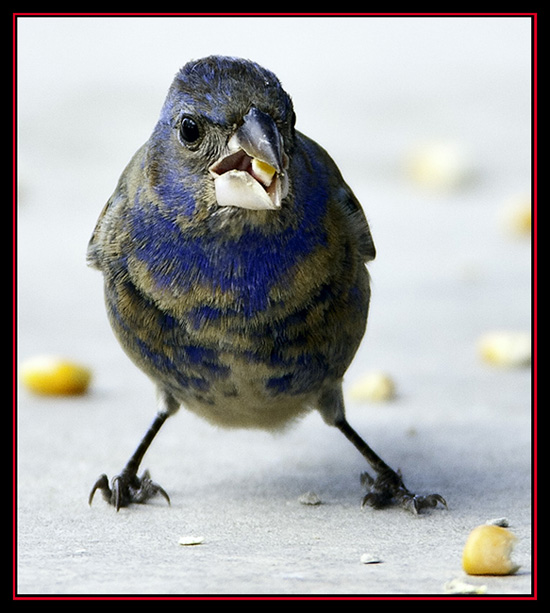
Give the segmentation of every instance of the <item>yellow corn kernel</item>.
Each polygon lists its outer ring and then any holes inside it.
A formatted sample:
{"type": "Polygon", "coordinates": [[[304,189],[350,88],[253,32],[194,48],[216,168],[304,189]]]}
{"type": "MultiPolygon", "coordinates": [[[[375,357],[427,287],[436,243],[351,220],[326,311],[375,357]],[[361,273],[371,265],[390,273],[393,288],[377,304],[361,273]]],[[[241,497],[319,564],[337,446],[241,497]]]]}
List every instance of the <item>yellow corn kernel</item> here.
{"type": "Polygon", "coordinates": [[[390,376],[383,372],[372,372],[367,374],[353,385],[350,390],[350,397],[359,401],[366,401],[381,402],[391,400],[395,394],[395,386],[394,382],[390,376]]]}
{"type": "Polygon", "coordinates": [[[452,141],[434,141],[417,145],[410,153],[406,161],[406,167],[409,176],[413,182],[426,188],[438,190],[451,190],[461,186],[469,177],[471,173],[471,162],[469,154],[459,143],[452,141]]]}
{"type": "Polygon", "coordinates": [[[485,362],[498,366],[516,367],[527,366],[531,363],[531,335],[526,332],[502,331],[497,331],[484,334],[479,340],[478,345],[479,354],[485,362]]]}
{"type": "Polygon", "coordinates": [[[20,378],[24,385],[34,393],[42,395],[78,395],[86,392],[91,380],[91,373],[89,369],[66,359],[55,356],[36,356],[25,361],[20,368],[20,378]]]}
{"type": "Polygon", "coordinates": [[[505,575],[512,574],[518,570],[519,566],[512,561],[510,556],[516,541],[516,537],[510,531],[503,527],[495,525],[481,525],[474,529],[470,534],[464,547],[462,561],[464,571],[471,575],[505,575]]]}
{"type": "Polygon", "coordinates": [[[509,200],[505,205],[501,213],[501,221],[502,225],[508,234],[512,236],[523,237],[529,237],[531,233],[532,223],[532,205],[530,196],[519,196],[509,200]]]}
{"type": "Polygon", "coordinates": [[[260,180],[263,185],[268,186],[271,184],[272,179],[276,172],[276,169],[269,164],[260,160],[256,158],[253,158],[251,163],[253,172],[256,177],[260,180]]]}

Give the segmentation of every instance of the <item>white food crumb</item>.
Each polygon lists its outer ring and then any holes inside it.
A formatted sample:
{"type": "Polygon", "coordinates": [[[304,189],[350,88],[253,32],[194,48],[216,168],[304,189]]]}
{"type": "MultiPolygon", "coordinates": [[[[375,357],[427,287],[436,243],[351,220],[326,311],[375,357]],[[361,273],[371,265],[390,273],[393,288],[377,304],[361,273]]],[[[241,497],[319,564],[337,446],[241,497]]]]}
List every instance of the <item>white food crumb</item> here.
{"type": "Polygon", "coordinates": [[[178,543],[180,545],[184,546],[188,546],[202,544],[204,540],[204,537],[202,536],[184,535],[179,538],[178,543]]]}
{"type": "Polygon", "coordinates": [[[299,502],[304,505],[310,505],[312,506],[321,504],[321,500],[318,495],[314,492],[309,491],[305,493],[298,498],[299,502]]]}
{"type": "Polygon", "coordinates": [[[446,593],[459,594],[483,594],[487,592],[487,585],[476,585],[464,582],[460,579],[454,579],[449,581],[444,585],[444,589],[446,593]]]}
{"type": "Polygon", "coordinates": [[[505,517],[501,517],[499,518],[495,518],[488,520],[487,520],[486,524],[489,525],[494,525],[506,528],[509,527],[509,520],[505,517]]]}
{"type": "Polygon", "coordinates": [[[382,562],[382,560],[377,556],[371,553],[364,553],[363,555],[362,553],[360,560],[362,564],[377,564],[382,562]]]}

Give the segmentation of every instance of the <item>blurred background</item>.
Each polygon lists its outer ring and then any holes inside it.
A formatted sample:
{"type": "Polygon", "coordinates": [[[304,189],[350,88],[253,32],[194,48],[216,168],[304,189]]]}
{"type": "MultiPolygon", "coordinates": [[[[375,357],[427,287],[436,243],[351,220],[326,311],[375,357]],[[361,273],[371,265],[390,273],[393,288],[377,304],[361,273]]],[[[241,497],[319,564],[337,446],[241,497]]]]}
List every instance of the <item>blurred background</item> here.
{"type": "Polygon", "coordinates": [[[329,150],[364,206],[379,254],[372,266],[373,296],[365,359],[352,373],[371,366],[399,371],[401,377],[449,373],[449,360],[457,380],[462,369],[476,368],[475,340],[489,328],[530,330],[531,256],[529,236],[515,230],[514,207],[530,202],[531,156],[531,19],[523,17],[28,17],[17,21],[18,203],[18,339],[20,359],[38,353],[61,353],[89,363],[97,373],[96,385],[108,385],[115,363],[117,376],[134,370],[120,354],[105,319],[100,274],[85,267],[85,249],[97,218],[126,163],[151,132],[173,76],[186,61],[213,53],[249,57],[275,72],[293,98],[298,118],[297,127],[329,150]]]}
{"type": "MultiPolygon", "coordinates": [[[[532,117],[531,18],[522,17],[279,17],[22,17],[17,20],[17,240],[18,358],[21,363],[38,354],[58,354],[85,366],[93,375],[88,395],[63,398],[35,395],[23,386],[19,395],[18,466],[20,585],[24,591],[183,591],[249,590],[436,592],[459,564],[466,529],[493,517],[510,516],[520,540],[521,565],[529,569],[531,481],[531,387],[530,354],[532,255],[530,232],[532,117]],[[172,496],[172,510],[159,504],[114,518],[100,499],[87,508],[88,490],[101,472],[119,471],[152,418],[155,404],[152,384],[128,361],[111,333],[104,308],[100,273],[85,266],[86,247],[98,217],[131,155],[149,138],[174,75],[185,62],[213,53],[251,58],[276,73],[294,100],[298,128],[329,151],[365,209],[378,254],[371,266],[372,298],[367,335],[344,381],[349,421],[392,466],[404,469],[410,487],[443,493],[453,512],[431,514],[428,544],[424,526],[396,512],[357,518],[362,457],[314,413],[280,438],[257,432],[220,432],[182,410],[148,452],[146,466],[172,496]],[[219,540],[190,557],[170,547],[182,532],[196,531],[219,540]],[[369,541],[390,560],[367,579],[356,561],[369,541]],[[311,487],[336,504],[303,510],[287,503],[311,487]],[[370,373],[383,373],[391,391],[375,403],[365,381],[370,373]],[[488,351],[480,351],[480,340],[493,331],[500,335],[488,351]],[[319,537],[311,517],[325,518],[319,537]]],[[[491,590],[528,592],[530,575],[526,572],[491,586],[491,590]]]]}

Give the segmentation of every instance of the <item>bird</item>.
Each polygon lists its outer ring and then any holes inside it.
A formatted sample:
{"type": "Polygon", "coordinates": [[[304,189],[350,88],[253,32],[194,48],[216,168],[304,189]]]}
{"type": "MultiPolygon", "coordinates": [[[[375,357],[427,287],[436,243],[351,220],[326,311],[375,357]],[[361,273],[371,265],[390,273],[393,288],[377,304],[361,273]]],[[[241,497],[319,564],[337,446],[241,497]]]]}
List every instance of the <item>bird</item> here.
{"type": "Polygon", "coordinates": [[[326,423],[339,429],[367,461],[375,476],[366,471],[361,479],[367,491],[361,503],[378,509],[394,504],[416,513],[447,503],[440,494],[418,495],[407,489],[400,474],[383,461],[347,422],[342,380],[365,334],[370,300],[370,280],[367,264],[376,257],[375,247],[365,213],[334,161],[324,149],[297,129],[293,101],[275,74],[252,60],[229,56],[212,55],[187,62],[175,75],[151,135],[130,160],[99,217],[87,248],[87,264],[103,274],[106,310],[113,332],[127,355],[155,384],[157,399],[155,418],[126,465],[111,481],[103,473],[94,484],[88,499],[90,506],[97,490],[116,510],[160,495],[170,504],[166,490],[151,479],[149,470],[137,475],[144,456],[164,422],[182,407],[221,427],[280,430],[315,409],[326,423]]]}

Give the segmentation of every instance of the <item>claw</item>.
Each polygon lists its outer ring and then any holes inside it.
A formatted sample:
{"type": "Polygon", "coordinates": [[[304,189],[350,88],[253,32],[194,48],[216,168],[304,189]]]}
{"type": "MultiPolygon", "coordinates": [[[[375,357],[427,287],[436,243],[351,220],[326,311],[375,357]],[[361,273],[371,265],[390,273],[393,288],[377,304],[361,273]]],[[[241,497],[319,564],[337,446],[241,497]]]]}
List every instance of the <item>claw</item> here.
{"type": "Polygon", "coordinates": [[[365,472],[361,474],[361,482],[369,491],[364,497],[361,504],[361,509],[368,505],[376,509],[380,509],[390,505],[392,501],[393,494],[389,488],[384,488],[380,487],[379,479],[374,479],[369,473],[365,472]]]}
{"type": "Polygon", "coordinates": [[[425,508],[434,508],[440,503],[443,507],[448,508],[446,501],[443,497],[438,494],[433,494],[425,496],[414,496],[415,506],[417,510],[417,514],[421,510],[425,508]]]}
{"type": "Polygon", "coordinates": [[[99,477],[92,489],[89,496],[89,504],[91,505],[95,492],[100,489],[104,499],[118,511],[122,506],[127,506],[131,503],[144,503],[158,494],[162,495],[170,505],[170,498],[166,492],[162,487],[151,480],[149,472],[146,470],[139,479],[136,475],[129,475],[124,471],[119,475],[115,476],[110,487],[107,476],[104,474],[99,477]]]}
{"type": "Polygon", "coordinates": [[[107,476],[104,474],[98,478],[93,487],[89,495],[88,503],[91,505],[95,493],[98,489],[102,491],[103,496],[106,501],[110,502],[111,496],[111,490],[110,490],[107,476]]]}
{"type": "Polygon", "coordinates": [[[438,494],[433,494],[425,496],[416,495],[410,492],[405,486],[401,478],[401,473],[391,471],[380,474],[376,480],[368,473],[362,473],[361,478],[361,483],[367,488],[368,492],[362,500],[361,509],[368,505],[377,509],[385,507],[395,503],[417,515],[424,509],[435,508],[439,502],[443,507],[447,508],[447,504],[444,498],[438,494]]]}

